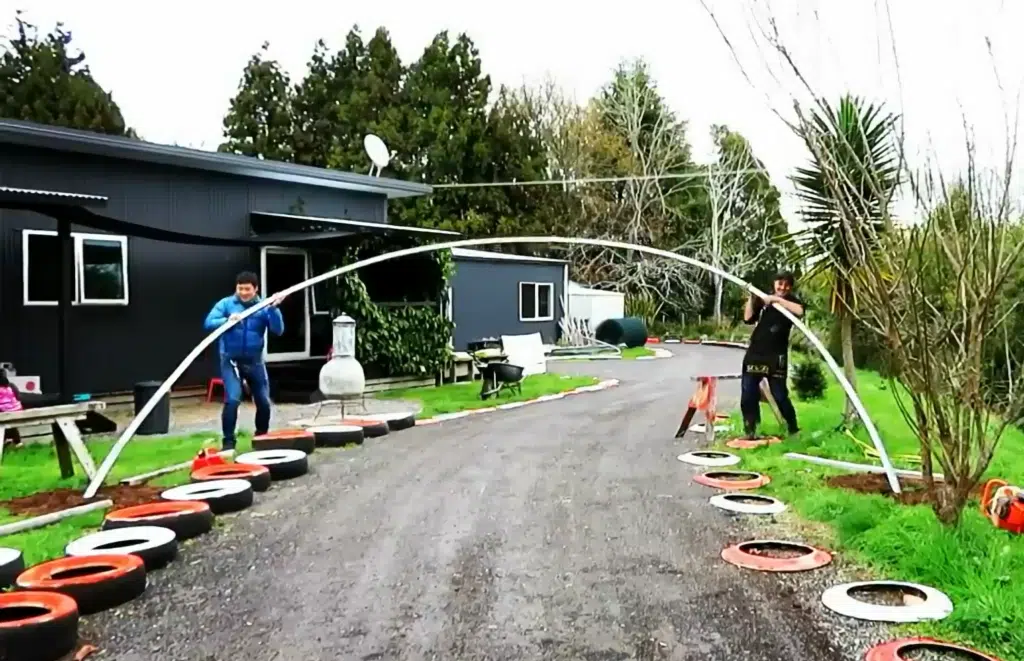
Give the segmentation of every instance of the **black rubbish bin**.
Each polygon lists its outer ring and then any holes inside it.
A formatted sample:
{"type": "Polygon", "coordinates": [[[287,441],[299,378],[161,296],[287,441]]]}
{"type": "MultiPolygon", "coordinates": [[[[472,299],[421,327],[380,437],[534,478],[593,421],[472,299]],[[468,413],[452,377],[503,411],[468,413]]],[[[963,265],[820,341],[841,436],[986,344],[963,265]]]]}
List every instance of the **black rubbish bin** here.
{"type": "MultiPolygon", "coordinates": [[[[169,394],[165,394],[157,403],[151,412],[141,423],[136,433],[142,435],[166,434],[169,430],[170,414],[170,403],[169,394]]],[[[148,381],[134,384],[134,409],[136,416],[157,391],[162,383],[157,381],[148,381]]]]}

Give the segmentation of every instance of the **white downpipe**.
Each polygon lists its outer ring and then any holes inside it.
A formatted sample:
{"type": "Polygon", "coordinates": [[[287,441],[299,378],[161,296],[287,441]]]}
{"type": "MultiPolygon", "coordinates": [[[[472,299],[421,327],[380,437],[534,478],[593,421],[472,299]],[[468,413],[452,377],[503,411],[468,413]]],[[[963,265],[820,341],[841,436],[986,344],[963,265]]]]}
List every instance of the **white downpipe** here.
{"type": "MultiPolygon", "coordinates": [[[[553,244],[586,245],[635,251],[678,261],[717,275],[759,296],[766,294],[743,280],[727,272],[695,259],[664,250],[628,243],[598,239],[532,236],[528,237],[502,237],[459,240],[409,248],[372,257],[325,272],[276,293],[280,295],[289,295],[351,271],[393,259],[441,250],[464,247],[509,244],[553,244]]],[[[126,428],[103,461],[84,493],[86,499],[94,497],[126,444],[132,438],[143,421],[189,366],[211,345],[233,325],[264,308],[269,304],[269,297],[242,313],[235,322],[227,322],[213,331],[196,346],[164,382],[126,428]]],[[[879,455],[893,493],[900,493],[899,481],[877,430],[861,401],[835,361],[821,342],[802,322],[783,307],[775,306],[812,344],[822,357],[853,404],[879,455]]]]}

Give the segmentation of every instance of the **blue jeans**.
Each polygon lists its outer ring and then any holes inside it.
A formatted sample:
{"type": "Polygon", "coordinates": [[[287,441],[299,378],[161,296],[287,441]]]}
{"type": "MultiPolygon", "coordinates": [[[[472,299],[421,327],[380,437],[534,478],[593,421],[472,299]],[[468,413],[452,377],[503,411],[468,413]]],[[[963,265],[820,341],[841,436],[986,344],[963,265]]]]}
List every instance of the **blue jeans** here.
{"type": "Polygon", "coordinates": [[[222,416],[223,450],[234,449],[236,443],[235,434],[237,423],[237,412],[243,396],[242,379],[246,382],[256,408],[255,423],[256,435],[268,432],[271,413],[271,404],[269,396],[269,382],[266,367],[262,360],[232,360],[222,355],[220,359],[220,371],[224,386],[224,402],[222,416]]]}
{"type": "Polygon", "coordinates": [[[798,429],[796,413],[789,397],[787,381],[784,376],[766,376],[755,374],[743,373],[741,380],[741,410],[744,423],[744,432],[752,436],[755,434],[760,421],[760,403],[761,399],[760,384],[762,379],[767,378],[771,395],[778,405],[779,411],[786,422],[790,433],[795,433],[798,429]]]}

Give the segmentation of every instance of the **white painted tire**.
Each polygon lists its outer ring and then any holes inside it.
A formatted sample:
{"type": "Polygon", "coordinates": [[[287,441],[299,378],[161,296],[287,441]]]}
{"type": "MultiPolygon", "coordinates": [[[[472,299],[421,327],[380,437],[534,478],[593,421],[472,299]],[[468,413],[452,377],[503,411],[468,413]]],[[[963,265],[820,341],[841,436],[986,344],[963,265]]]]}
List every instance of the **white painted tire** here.
{"type": "Polygon", "coordinates": [[[336,448],[351,444],[361,444],[364,439],[364,432],[362,427],[354,425],[318,425],[305,428],[315,436],[316,447],[336,448]]]}
{"type": "Polygon", "coordinates": [[[912,583],[896,581],[865,581],[836,585],[826,590],[822,595],[821,600],[823,605],[837,614],[861,620],[892,623],[911,623],[932,620],[940,620],[949,616],[953,611],[954,607],[950,599],[942,592],[928,586],[912,583]],[[921,604],[898,606],[875,605],[855,598],[848,593],[853,589],[870,586],[893,587],[919,591],[925,595],[925,601],[921,604]]]}
{"type": "Polygon", "coordinates": [[[170,501],[201,501],[207,503],[214,514],[218,515],[240,511],[252,505],[254,498],[252,484],[246,479],[224,479],[192,483],[168,489],[161,493],[161,498],[170,501]]]}
{"type": "Polygon", "coordinates": [[[309,469],[308,456],[299,450],[268,450],[266,451],[255,451],[243,454],[235,459],[240,463],[245,463],[261,465],[267,467],[270,471],[272,479],[276,481],[295,478],[306,474],[309,469]]]}
{"type": "Polygon", "coordinates": [[[16,579],[25,569],[24,557],[21,551],[17,549],[4,547],[0,547],[0,591],[14,584],[16,579]]]}
{"type": "Polygon", "coordinates": [[[389,431],[401,431],[415,426],[416,422],[416,413],[405,411],[403,412],[380,413],[361,416],[366,419],[381,421],[387,423],[389,431]]]}
{"type": "Polygon", "coordinates": [[[131,554],[140,557],[144,562],[147,570],[164,566],[176,557],[178,545],[174,530],[159,526],[132,526],[130,527],[100,531],[83,536],[67,544],[64,551],[67,556],[77,557],[110,554],[131,554]]]}
{"type": "Polygon", "coordinates": [[[714,506],[727,511],[744,514],[775,515],[785,511],[786,505],[777,499],[759,494],[726,493],[713,496],[709,499],[709,503],[714,506]],[[739,501],[751,499],[765,500],[763,504],[744,503],[739,501]]]}
{"type": "Polygon", "coordinates": [[[724,452],[716,451],[697,451],[682,454],[677,457],[677,461],[693,465],[702,466],[719,467],[730,466],[738,464],[741,460],[739,456],[724,452]]]}

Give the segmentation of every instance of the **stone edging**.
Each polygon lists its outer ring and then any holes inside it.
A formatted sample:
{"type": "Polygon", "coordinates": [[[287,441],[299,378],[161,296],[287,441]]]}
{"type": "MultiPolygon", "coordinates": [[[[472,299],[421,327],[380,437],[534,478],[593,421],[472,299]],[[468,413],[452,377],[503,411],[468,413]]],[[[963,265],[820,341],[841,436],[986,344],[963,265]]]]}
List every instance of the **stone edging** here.
{"type": "Polygon", "coordinates": [[[673,357],[674,354],[666,349],[656,348],[651,348],[655,355],[649,356],[639,356],[633,360],[649,360],[669,358],[673,357]]]}
{"type": "Polygon", "coordinates": [[[492,407],[473,409],[452,413],[438,415],[431,418],[416,420],[416,426],[431,425],[446,421],[502,410],[512,409],[543,402],[558,400],[571,395],[602,391],[619,385],[619,379],[608,379],[593,385],[579,387],[565,392],[542,396],[531,400],[507,403],[492,407]]]}

